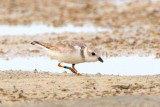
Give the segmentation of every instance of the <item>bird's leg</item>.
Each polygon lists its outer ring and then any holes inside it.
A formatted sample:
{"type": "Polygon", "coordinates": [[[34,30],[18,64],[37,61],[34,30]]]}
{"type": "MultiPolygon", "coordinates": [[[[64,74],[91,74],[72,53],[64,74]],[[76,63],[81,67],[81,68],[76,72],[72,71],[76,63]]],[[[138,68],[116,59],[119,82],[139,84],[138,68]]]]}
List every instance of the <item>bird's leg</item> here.
{"type": "Polygon", "coordinates": [[[73,73],[77,74],[77,73],[73,68],[66,66],[62,66],[60,62],[58,65],[58,66],[63,68],[71,70],[73,73]]]}
{"type": "Polygon", "coordinates": [[[73,70],[78,74],[76,75],[81,76],[80,72],[79,74],[78,72],[75,68],[75,66],[74,68],[75,64],[72,64],[72,65],[73,70]]]}

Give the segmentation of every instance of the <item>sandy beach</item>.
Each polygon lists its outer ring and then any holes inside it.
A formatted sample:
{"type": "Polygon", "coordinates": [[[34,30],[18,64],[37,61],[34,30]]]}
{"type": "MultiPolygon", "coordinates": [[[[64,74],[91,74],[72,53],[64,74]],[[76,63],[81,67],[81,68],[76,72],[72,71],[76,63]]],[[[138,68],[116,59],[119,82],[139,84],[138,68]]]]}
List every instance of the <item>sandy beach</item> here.
{"type": "MultiPolygon", "coordinates": [[[[160,56],[160,11],[160,2],[155,0],[145,1],[147,0],[132,1],[125,3],[108,0],[103,0],[99,1],[95,0],[85,0],[81,1],[77,0],[59,0],[61,1],[53,0],[29,0],[25,1],[17,0],[1,0],[0,7],[0,58],[7,60],[18,57],[24,57],[22,58],[46,56],[46,54],[43,49],[30,44],[33,40],[51,43],[63,40],[76,40],[85,42],[89,46],[98,47],[106,59],[110,57],[118,57],[135,55],[144,57],[152,55],[158,60],[160,56]],[[26,27],[27,30],[28,25],[37,24],[37,27],[39,23],[43,25],[62,28],[69,24],[81,27],[86,25],[100,27],[108,30],[94,33],[88,32],[79,32],[81,33],[68,32],[54,33],[56,32],[31,35],[24,34],[18,35],[4,35],[3,32],[4,25],[9,26],[7,33],[9,31],[10,25],[14,25],[11,27],[16,27],[15,25],[21,25],[26,27]]],[[[97,74],[92,74],[86,73],[81,76],[78,76],[68,72],[63,69],[57,73],[35,70],[31,71],[15,70],[1,70],[2,68],[0,63],[0,107],[41,107],[49,107],[53,106],[64,107],[88,107],[92,106],[97,107],[159,107],[160,103],[160,74],[148,75],[136,75],[132,76],[112,75],[101,75],[101,69],[99,69],[97,74]]],[[[106,72],[113,72],[108,70],[106,66],[106,72]]],[[[134,72],[141,72],[139,69],[134,72]]]]}
{"type": "Polygon", "coordinates": [[[84,74],[81,76],[77,76],[73,74],[61,73],[62,74],[57,73],[39,72],[35,71],[31,72],[23,71],[1,71],[0,74],[1,79],[0,80],[0,99],[1,103],[0,106],[10,107],[14,106],[19,107],[23,106],[26,107],[29,105],[30,107],[41,106],[39,107],[48,106],[46,107],[53,106],[58,106],[67,107],[74,106],[79,107],[83,105],[85,107],[90,106],[101,107],[99,106],[112,107],[129,107],[127,106],[133,107],[137,107],[141,106],[148,107],[155,106],[153,107],[158,107],[160,103],[160,86],[159,82],[160,82],[160,75],[148,76],[126,76],[102,75],[98,74],[94,75],[84,74]]]}
{"type": "Polygon", "coordinates": [[[0,97],[1,103],[5,102],[28,101],[36,101],[57,100],[73,99],[90,98],[99,98],[113,96],[135,95],[160,95],[160,77],[159,75],[149,76],[130,76],[102,75],[98,74],[94,75],[84,74],[81,76],[77,76],[73,74],[64,73],[58,74],[60,73],[39,72],[35,71],[31,72],[23,71],[1,71],[0,74],[1,79],[0,82],[0,97]]]}

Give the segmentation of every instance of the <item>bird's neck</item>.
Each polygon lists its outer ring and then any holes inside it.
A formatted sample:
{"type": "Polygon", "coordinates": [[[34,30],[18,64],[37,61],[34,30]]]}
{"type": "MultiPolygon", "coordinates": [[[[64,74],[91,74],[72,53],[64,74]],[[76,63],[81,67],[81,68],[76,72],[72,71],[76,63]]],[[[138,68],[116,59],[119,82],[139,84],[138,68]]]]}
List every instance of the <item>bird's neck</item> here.
{"type": "Polygon", "coordinates": [[[85,61],[88,62],[90,62],[88,52],[88,48],[86,47],[85,46],[84,51],[85,61]]]}

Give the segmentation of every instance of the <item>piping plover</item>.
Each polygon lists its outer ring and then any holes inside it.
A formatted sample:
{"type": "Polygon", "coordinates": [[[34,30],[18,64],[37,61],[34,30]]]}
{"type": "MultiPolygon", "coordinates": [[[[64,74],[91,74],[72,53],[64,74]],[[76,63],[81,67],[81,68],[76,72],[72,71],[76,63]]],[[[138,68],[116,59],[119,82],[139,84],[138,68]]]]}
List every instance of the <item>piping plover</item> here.
{"type": "Polygon", "coordinates": [[[75,66],[75,64],[87,62],[94,62],[98,61],[103,62],[102,58],[99,56],[101,56],[100,52],[97,48],[93,47],[88,47],[85,43],[78,41],[64,40],[66,41],[60,41],[53,43],[47,43],[36,41],[31,42],[32,45],[38,45],[45,49],[47,53],[51,58],[59,61],[59,62],[58,66],[64,68],[71,70],[72,72],[78,75],[82,75],[79,73],[78,73],[74,66],[75,66]],[[64,66],[61,65],[62,61],[63,63],[67,63],[72,64],[72,67],[64,66]]]}

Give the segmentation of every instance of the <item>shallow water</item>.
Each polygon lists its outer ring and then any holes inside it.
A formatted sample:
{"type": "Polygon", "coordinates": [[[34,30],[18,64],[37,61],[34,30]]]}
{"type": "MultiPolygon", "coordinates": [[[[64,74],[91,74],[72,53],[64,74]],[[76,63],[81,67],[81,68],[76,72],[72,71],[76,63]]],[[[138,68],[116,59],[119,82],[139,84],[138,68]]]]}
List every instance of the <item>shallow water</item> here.
{"type": "MultiPolygon", "coordinates": [[[[127,4],[128,3],[136,2],[136,0],[111,0],[108,2],[118,6],[127,4]]],[[[141,2],[145,3],[143,2],[147,3],[152,2],[150,3],[155,3],[159,1],[160,0],[145,0],[141,2]]],[[[140,2],[141,0],[138,1],[140,2]]]]}
{"type": "Polygon", "coordinates": [[[47,33],[62,33],[67,32],[78,33],[82,32],[87,33],[105,32],[106,31],[112,32],[112,30],[110,29],[106,29],[99,27],[91,26],[87,26],[77,27],[70,24],[66,26],[62,27],[56,27],[56,28],[52,26],[50,26],[43,24],[33,24],[29,26],[19,25],[15,26],[5,25],[0,25],[0,36],[17,36],[28,35],[26,36],[35,35],[41,35],[47,33]]]}
{"type": "MultiPolygon", "coordinates": [[[[155,59],[154,56],[143,57],[135,56],[131,56],[127,57],[114,57],[108,58],[104,60],[104,63],[99,62],[91,63],[87,63],[77,64],[76,66],[77,70],[81,73],[95,74],[98,73],[104,74],[123,75],[151,75],[160,74],[160,61],[159,59],[155,59]]],[[[52,60],[48,57],[32,57],[24,58],[18,57],[20,58],[16,58],[9,60],[0,59],[0,70],[11,70],[9,69],[15,70],[19,70],[32,71],[35,69],[39,70],[38,71],[55,72],[61,73],[65,70],[64,68],[60,68],[57,66],[58,62],[54,60],[52,60]]],[[[69,74],[71,72],[68,70],[66,70],[69,74]]],[[[67,64],[62,64],[63,65],[65,65],[72,66],[67,64]]]]}

